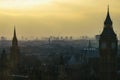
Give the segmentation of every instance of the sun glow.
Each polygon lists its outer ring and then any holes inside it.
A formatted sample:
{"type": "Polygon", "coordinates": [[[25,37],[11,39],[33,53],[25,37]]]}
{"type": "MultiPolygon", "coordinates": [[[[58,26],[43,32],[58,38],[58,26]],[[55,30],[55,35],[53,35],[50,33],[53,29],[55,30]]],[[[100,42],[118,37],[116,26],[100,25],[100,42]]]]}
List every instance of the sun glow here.
{"type": "Polygon", "coordinates": [[[0,8],[7,9],[22,9],[20,8],[24,9],[22,8],[28,8],[33,7],[37,5],[41,5],[49,3],[51,0],[1,0],[0,3],[0,5],[1,3],[0,8]]]}

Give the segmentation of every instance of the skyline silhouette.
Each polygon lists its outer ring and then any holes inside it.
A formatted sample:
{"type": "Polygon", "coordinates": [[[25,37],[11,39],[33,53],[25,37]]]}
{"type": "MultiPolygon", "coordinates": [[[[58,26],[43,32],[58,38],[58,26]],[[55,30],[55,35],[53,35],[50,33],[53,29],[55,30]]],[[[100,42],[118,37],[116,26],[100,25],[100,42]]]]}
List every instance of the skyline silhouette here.
{"type": "MultiPolygon", "coordinates": [[[[98,29],[92,29],[92,25],[88,24],[91,23],[92,19],[89,23],[86,21],[82,24],[87,23],[85,24],[90,26],[86,28],[80,28],[79,24],[74,25],[74,23],[71,23],[75,26],[77,25],[80,29],[85,29],[85,31],[83,34],[78,33],[74,33],[75,27],[72,30],[72,26],[71,28],[74,35],[64,34],[59,33],[60,35],[56,37],[58,31],[54,28],[53,30],[54,34],[47,34],[50,32],[42,31],[40,36],[40,29],[43,30],[43,28],[36,28],[39,30],[34,32],[35,26],[34,28],[26,26],[26,27],[20,29],[20,27],[15,27],[15,24],[11,34],[13,35],[9,34],[10,29],[6,29],[7,33],[12,39],[8,40],[7,40],[1,34],[0,47],[1,51],[0,52],[1,56],[0,57],[0,79],[5,80],[16,80],[20,79],[25,80],[119,80],[120,78],[120,40],[118,40],[118,35],[114,29],[114,19],[112,18],[110,10],[108,5],[108,9],[106,11],[106,16],[102,21],[104,22],[100,25],[103,25],[102,30],[101,28],[102,31],[95,33],[98,29]],[[23,41],[18,38],[18,34],[26,36],[24,33],[24,28],[30,32],[26,32],[28,38],[30,34],[30,36],[37,36],[41,37],[41,35],[48,36],[50,36],[42,40],[30,40],[23,41]],[[91,33],[88,33],[90,32],[94,33],[94,38],[91,38],[91,33]],[[77,37],[75,36],[79,36],[79,39],[75,39],[72,37],[77,37]],[[84,34],[88,36],[82,36],[80,39],[80,36],[84,34]],[[34,33],[37,33],[37,35],[34,35],[34,33]]],[[[58,19],[59,23],[57,23],[56,27],[59,31],[59,26],[61,26],[60,22],[58,19]]],[[[69,27],[65,24],[62,26],[69,31],[69,27]]],[[[96,16],[96,20],[97,23],[93,22],[96,24],[100,23],[96,16]]],[[[34,25],[34,22],[32,22],[27,24],[29,24],[29,26],[34,25]]],[[[50,25],[52,23],[48,21],[46,24],[50,25]]],[[[16,0],[16,3],[19,4],[18,2],[20,1],[16,0]]],[[[50,28],[46,29],[44,30],[50,30],[48,29],[50,28]]],[[[66,21],[64,22],[65,21],[62,22],[66,23],[66,21]]],[[[34,39],[34,37],[30,38],[34,39]]],[[[49,19],[52,20],[53,18],[49,19]]],[[[66,33],[66,30],[65,32],[62,33],[66,33]]],[[[80,33],[79,29],[78,30],[80,33]]]]}

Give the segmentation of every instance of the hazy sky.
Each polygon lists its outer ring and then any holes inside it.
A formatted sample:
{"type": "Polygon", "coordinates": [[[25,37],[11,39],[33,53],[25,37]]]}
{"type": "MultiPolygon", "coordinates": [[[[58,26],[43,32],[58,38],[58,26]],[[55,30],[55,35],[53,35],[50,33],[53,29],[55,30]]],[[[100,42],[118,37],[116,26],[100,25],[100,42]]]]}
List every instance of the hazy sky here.
{"type": "Polygon", "coordinates": [[[37,37],[41,37],[53,35],[58,36],[74,36],[76,37],[84,35],[91,36],[93,36],[97,34],[100,34],[103,28],[103,23],[105,19],[107,10],[107,6],[109,3],[110,7],[110,14],[114,24],[113,26],[115,31],[119,34],[120,32],[120,0],[0,0],[0,36],[5,36],[11,38],[13,34],[13,29],[16,24],[17,34],[19,38],[22,36],[30,38],[37,37]]]}

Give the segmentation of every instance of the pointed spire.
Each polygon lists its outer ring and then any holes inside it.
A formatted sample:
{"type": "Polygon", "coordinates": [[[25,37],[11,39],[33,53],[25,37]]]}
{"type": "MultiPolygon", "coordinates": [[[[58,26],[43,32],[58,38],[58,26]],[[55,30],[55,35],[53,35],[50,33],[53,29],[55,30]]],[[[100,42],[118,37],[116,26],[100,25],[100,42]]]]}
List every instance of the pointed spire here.
{"type": "Polygon", "coordinates": [[[113,29],[112,24],[113,24],[111,19],[110,16],[109,10],[109,6],[108,4],[107,14],[106,18],[104,22],[104,27],[103,31],[101,35],[104,36],[112,36],[110,35],[115,36],[116,36],[116,35],[113,29]]]}
{"type": "Polygon", "coordinates": [[[108,14],[109,12],[109,4],[108,6],[108,14]]]}
{"type": "Polygon", "coordinates": [[[12,43],[12,45],[17,45],[17,40],[16,31],[15,24],[14,26],[14,33],[12,43]]]}
{"type": "Polygon", "coordinates": [[[107,13],[107,17],[111,18],[110,17],[109,8],[109,4],[108,6],[107,13]]]}
{"type": "Polygon", "coordinates": [[[107,15],[105,21],[104,20],[104,25],[112,25],[112,21],[110,17],[109,10],[109,4],[108,6],[107,15]]]}
{"type": "Polygon", "coordinates": [[[16,37],[16,33],[15,24],[14,27],[14,37],[16,37]]]}

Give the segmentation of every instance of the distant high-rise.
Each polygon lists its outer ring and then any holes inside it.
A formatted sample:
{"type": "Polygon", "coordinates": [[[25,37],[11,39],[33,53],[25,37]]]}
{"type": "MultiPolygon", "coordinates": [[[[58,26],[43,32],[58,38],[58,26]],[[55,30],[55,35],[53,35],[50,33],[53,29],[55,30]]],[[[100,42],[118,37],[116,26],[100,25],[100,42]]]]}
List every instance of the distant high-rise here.
{"type": "Polygon", "coordinates": [[[10,49],[10,56],[11,64],[13,67],[17,67],[16,66],[18,63],[20,55],[19,47],[18,46],[18,42],[16,34],[16,29],[14,27],[14,34],[12,42],[12,45],[10,49]]]}
{"type": "Polygon", "coordinates": [[[99,69],[100,73],[100,77],[99,75],[100,80],[116,80],[117,76],[116,69],[116,65],[117,61],[116,61],[118,45],[118,40],[116,35],[113,29],[112,25],[113,23],[110,17],[109,11],[109,7],[108,6],[107,16],[104,22],[104,28],[100,36],[99,42],[99,46],[100,60],[100,71],[99,69]]]}

